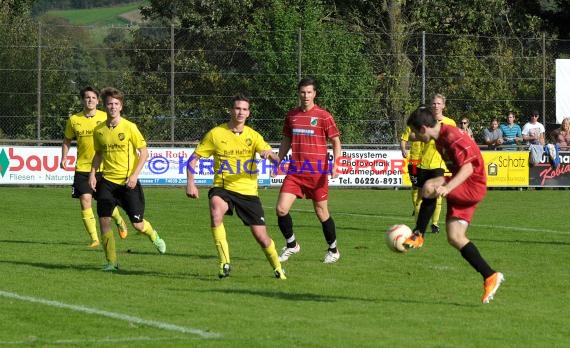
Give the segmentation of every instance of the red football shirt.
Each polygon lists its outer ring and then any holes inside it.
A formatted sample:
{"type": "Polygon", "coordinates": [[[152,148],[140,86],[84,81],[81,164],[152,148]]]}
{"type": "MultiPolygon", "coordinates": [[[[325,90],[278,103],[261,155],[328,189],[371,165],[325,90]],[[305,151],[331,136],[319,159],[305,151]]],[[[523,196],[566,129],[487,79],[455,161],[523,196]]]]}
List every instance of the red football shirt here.
{"type": "Polygon", "coordinates": [[[438,139],[435,141],[437,150],[441,155],[451,173],[454,175],[459,171],[460,167],[468,163],[472,163],[473,167],[473,174],[462,184],[468,187],[472,190],[479,190],[486,191],[486,177],[484,161],[478,146],[470,137],[461,132],[459,128],[450,125],[442,124],[440,133],[438,139]]]}
{"type": "Polygon", "coordinates": [[[287,114],[283,128],[283,134],[291,139],[291,146],[292,154],[291,163],[295,165],[297,174],[309,174],[313,173],[320,174],[325,173],[329,170],[328,161],[328,139],[339,136],[339,131],[331,114],[317,105],[313,105],[315,106],[306,112],[299,108],[291,109],[287,114]]]}
{"type": "Polygon", "coordinates": [[[486,193],[486,176],[484,162],[478,146],[467,134],[462,132],[459,128],[453,126],[442,124],[439,136],[435,142],[437,150],[441,155],[449,170],[455,175],[464,164],[472,163],[473,169],[473,173],[462,183],[453,190],[446,196],[447,202],[447,219],[454,218],[465,220],[470,223],[474,214],[476,206],[484,197],[486,193]]]}

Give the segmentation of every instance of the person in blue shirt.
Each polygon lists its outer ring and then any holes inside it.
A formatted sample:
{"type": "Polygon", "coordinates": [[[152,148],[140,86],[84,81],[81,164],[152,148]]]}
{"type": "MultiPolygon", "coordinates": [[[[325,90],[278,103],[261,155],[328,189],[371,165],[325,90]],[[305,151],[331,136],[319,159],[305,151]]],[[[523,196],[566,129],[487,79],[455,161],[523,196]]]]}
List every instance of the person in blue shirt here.
{"type": "Polygon", "coordinates": [[[518,143],[523,140],[521,126],[515,123],[516,119],[515,113],[509,110],[507,117],[507,123],[501,124],[500,128],[503,134],[503,142],[502,149],[506,151],[516,151],[518,143]]]}

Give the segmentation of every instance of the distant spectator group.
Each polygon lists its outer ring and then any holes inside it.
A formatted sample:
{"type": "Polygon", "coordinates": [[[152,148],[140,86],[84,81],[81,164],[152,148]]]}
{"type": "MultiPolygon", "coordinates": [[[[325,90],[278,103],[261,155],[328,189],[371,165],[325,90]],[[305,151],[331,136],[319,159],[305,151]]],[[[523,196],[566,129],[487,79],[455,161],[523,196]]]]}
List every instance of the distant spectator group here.
{"type": "Polygon", "coordinates": [[[512,151],[525,149],[535,146],[543,146],[550,143],[557,144],[561,151],[570,151],[570,117],[564,118],[561,123],[560,127],[547,134],[545,127],[539,120],[540,116],[539,112],[535,110],[530,113],[529,118],[522,128],[517,122],[517,118],[514,112],[510,111],[508,112],[504,123],[501,123],[499,118],[492,118],[489,122],[488,126],[484,128],[479,137],[474,137],[473,131],[467,118],[462,118],[458,126],[463,132],[468,134],[473,139],[484,145],[483,149],[492,150],[512,151]]]}
{"type": "MultiPolygon", "coordinates": [[[[488,127],[484,129],[481,137],[482,141],[487,147],[488,150],[499,150],[514,151],[518,149],[519,145],[523,145],[525,138],[523,134],[523,130],[516,121],[516,116],[514,112],[510,111],[507,114],[505,122],[501,124],[499,118],[494,118],[490,120],[488,127]]],[[[538,114],[537,112],[533,112],[533,114],[538,114]]],[[[467,128],[469,125],[467,119],[467,128]]]]}
{"type": "MultiPolygon", "coordinates": [[[[529,163],[532,165],[542,163],[544,154],[554,168],[559,164],[559,151],[570,151],[570,117],[567,117],[562,120],[560,127],[547,134],[545,127],[539,120],[540,116],[539,112],[535,110],[529,114],[528,120],[522,128],[517,122],[517,118],[514,112],[508,111],[505,122],[501,124],[499,118],[492,118],[487,126],[476,139],[482,145],[482,149],[492,150],[511,151],[522,150],[529,151],[529,163]]],[[[474,140],[473,131],[467,118],[462,118],[458,125],[459,129],[474,140]]]]}

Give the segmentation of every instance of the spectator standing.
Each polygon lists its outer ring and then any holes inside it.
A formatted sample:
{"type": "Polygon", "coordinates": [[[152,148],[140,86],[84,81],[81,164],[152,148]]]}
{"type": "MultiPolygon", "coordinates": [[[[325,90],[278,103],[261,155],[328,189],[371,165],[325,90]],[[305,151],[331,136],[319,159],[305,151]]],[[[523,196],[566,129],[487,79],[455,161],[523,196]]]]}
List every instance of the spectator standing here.
{"type": "Polygon", "coordinates": [[[489,127],[484,130],[484,139],[485,143],[488,147],[489,150],[498,150],[503,143],[503,135],[502,131],[499,127],[499,122],[497,118],[493,118],[490,122],[489,127]]]}
{"type": "Polygon", "coordinates": [[[520,125],[516,121],[516,117],[515,112],[509,111],[507,115],[505,124],[501,124],[500,128],[503,134],[503,145],[501,149],[511,151],[516,151],[518,143],[523,140],[522,131],[520,125]]]}

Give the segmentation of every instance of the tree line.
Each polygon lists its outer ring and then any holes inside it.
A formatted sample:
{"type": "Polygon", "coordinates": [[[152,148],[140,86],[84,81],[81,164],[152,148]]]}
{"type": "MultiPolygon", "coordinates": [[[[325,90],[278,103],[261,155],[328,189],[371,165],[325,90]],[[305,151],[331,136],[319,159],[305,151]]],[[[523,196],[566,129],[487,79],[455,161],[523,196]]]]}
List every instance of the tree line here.
{"type": "MultiPolygon", "coordinates": [[[[554,59],[565,56],[566,21],[559,20],[568,6],[561,1],[460,0],[428,1],[235,0],[193,1],[150,0],[140,9],[146,24],[136,27],[107,29],[95,36],[91,28],[70,27],[54,18],[42,18],[40,8],[50,2],[26,0],[2,0],[0,8],[0,68],[8,73],[0,75],[0,132],[0,138],[60,139],[65,117],[77,109],[77,91],[84,85],[116,85],[128,94],[126,108],[157,141],[195,141],[206,128],[227,117],[223,114],[226,99],[238,90],[253,96],[255,117],[250,121],[262,129],[269,140],[279,139],[281,120],[288,109],[295,104],[295,85],[301,76],[314,75],[320,83],[318,101],[337,118],[345,143],[394,142],[410,111],[434,93],[443,93],[449,98],[448,113],[477,122],[504,115],[508,109],[524,114],[530,109],[541,109],[542,94],[552,95],[554,88],[554,59]],[[38,54],[41,54],[41,107],[36,103],[38,54]],[[20,116],[13,122],[6,122],[8,116],[20,116]],[[31,78],[21,78],[24,71],[31,78]]],[[[70,1],[68,6],[90,6],[90,1],[70,1]]]]}

